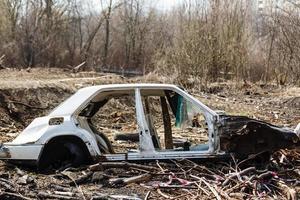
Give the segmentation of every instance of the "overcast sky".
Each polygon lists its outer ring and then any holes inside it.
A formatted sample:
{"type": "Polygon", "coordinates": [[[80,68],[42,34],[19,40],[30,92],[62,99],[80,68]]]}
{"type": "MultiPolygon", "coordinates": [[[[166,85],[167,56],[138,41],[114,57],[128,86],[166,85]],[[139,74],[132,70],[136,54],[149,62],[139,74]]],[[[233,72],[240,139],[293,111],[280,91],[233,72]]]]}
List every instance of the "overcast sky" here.
{"type": "MultiPolygon", "coordinates": [[[[149,5],[155,6],[158,9],[162,11],[167,11],[172,9],[175,5],[180,3],[184,1],[185,0],[144,0],[144,2],[149,3],[149,5]]],[[[96,9],[96,10],[101,9],[100,2],[102,0],[92,0],[92,7],[96,9]]],[[[85,1],[89,2],[89,0],[82,0],[85,1]]],[[[105,2],[105,0],[102,1],[105,2]]]]}
{"type": "Polygon", "coordinates": [[[165,10],[169,10],[177,4],[181,2],[183,2],[183,0],[155,0],[153,1],[157,1],[157,4],[156,5],[158,9],[165,10]]]}

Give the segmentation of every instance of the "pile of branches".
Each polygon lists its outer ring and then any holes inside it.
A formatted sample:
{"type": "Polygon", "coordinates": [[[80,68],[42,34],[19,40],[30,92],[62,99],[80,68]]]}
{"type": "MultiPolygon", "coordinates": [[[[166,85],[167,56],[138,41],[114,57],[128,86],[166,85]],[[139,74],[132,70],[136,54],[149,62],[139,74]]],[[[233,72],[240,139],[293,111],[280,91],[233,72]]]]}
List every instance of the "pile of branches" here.
{"type": "Polygon", "coordinates": [[[281,150],[274,154],[269,164],[263,168],[259,169],[253,166],[248,166],[242,169],[240,165],[243,161],[239,162],[232,157],[232,161],[225,163],[211,163],[204,165],[198,164],[192,161],[184,159],[182,160],[172,160],[168,162],[161,162],[151,163],[146,165],[124,162],[103,162],[89,166],[84,176],[74,180],[74,184],[83,184],[88,182],[99,183],[106,187],[114,187],[119,188],[134,183],[139,185],[148,190],[146,199],[152,196],[153,198],[172,199],[192,198],[211,199],[212,196],[218,199],[270,198],[275,199],[297,199],[300,183],[300,152],[294,151],[288,151],[281,150]]]}
{"type": "MultiPolygon", "coordinates": [[[[187,159],[177,160],[171,160],[167,162],[158,161],[145,164],[141,163],[117,162],[102,162],[82,168],[69,168],[55,174],[54,177],[66,180],[63,185],[55,184],[51,184],[51,190],[45,191],[39,191],[35,194],[41,199],[132,199],[197,199],[255,199],[259,198],[274,199],[298,199],[300,190],[300,154],[299,150],[292,150],[290,151],[282,150],[275,153],[268,164],[263,167],[248,166],[242,165],[243,161],[239,161],[233,158],[228,162],[197,163],[187,159]],[[111,188],[111,190],[121,192],[121,188],[137,189],[141,191],[143,195],[134,196],[130,195],[110,195],[97,192],[90,193],[82,192],[82,188],[91,185],[101,185],[101,188],[111,188]]],[[[15,199],[32,199],[15,193],[14,192],[14,183],[2,178],[0,180],[1,191],[0,198],[5,199],[10,195],[15,199]]]]}

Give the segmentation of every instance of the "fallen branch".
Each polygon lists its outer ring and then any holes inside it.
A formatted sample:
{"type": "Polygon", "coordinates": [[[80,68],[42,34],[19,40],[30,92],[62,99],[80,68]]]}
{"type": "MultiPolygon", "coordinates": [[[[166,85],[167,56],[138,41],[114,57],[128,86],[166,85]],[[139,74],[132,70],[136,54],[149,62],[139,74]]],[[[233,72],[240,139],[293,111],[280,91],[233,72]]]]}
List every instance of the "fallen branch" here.
{"type": "Polygon", "coordinates": [[[192,177],[199,180],[205,184],[211,191],[213,193],[217,200],[221,200],[221,198],[216,190],[207,182],[202,178],[198,177],[194,175],[191,175],[191,177],[192,177]]]}
{"type": "Polygon", "coordinates": [[[109,181],[111,185],[114,185],[125,184],[125,185],[133,183],[139,183],[144,181],[148,181],[151,177],[151,175],[149,174],[143,174],[141,175],[140,175],[128,178],[118,178],[110,179],[109,181]]]}
{"type": "Polygon", "coordinates": [[[57,191],[56,191],[54,191],[55,196],[56,195],[60,195],[73,197],[77,195],[76,194],[72,192],[57,191]]]}
{"type": "Polygon", "coordinates": [[[70,192],[73,190],[69,187],[65,187],[58,185],[53,184],[52,186],[51,184],[51,188],[58,190],[56,191],[70,192]]]}
{"type": "Polygon", "coordinates": [[[74,197],[66,196],[55,194],[51,194],[44,192],[39,192],[38,195],[39,197],[44,198],[55,199],[70,200],[74,200],[78,199],[78,197],[74,197]]]}
{"type": "Polygon", "coordinates": [[[11,192],[15,192],[15,188],[17,188],[15,186],[6,180],[1,178],[0,183],[0,188],[4,188],[4,190],[11,192]]]}
{"type": "Polygon", "coordinates": [[[286,199],[293,200],[297,200],[297,191],[296,193],[295,189],[293,189],[287,186],[283,181],[280,181],[279,180],[278,185],[286,195],[286,199]]]}
{"type": "Polygon", "coordinates": [[[121,195],[108,195],[104,194],[102,195],[96,195],[92,196],[91,200],[97,200],[112,199],[119,199],[134,200],[142,200],[141,198],[133,196],[121,195]]]}
{"type": "Polygon", "coordinates": [[[0,58],[0,69],[5,69],[4,65],[3,67],[2,65],[4,61],[5,55],[2,55],[0,58]]]}
{"type": "Polygon", "coordinates": [[[74,182],[74,184],[79,192],[80,192],[82,199],[86,200],[84,199],[86,199],[84,194],[80,186],[81,185],[77,185],[76,180],[74,177],[74,174],[70,172],[66,171],[64,171],[60,173],[63,174],[63,175],[68,177],[70,180],[74,182]]]}
{"type": "Polygon", "coordinates": [[[199,189],[199,188],[195,186],[191,186],[177,185],[167,185],[165,186],[158,186],[158,188],[165,189],[199,189]]]}
{"type": "Polygon", "coordinates": [[[251,172],[256,172],[256,168],[254,167],[250,167],[248,168],[247,168],[243,170],[238,173],[236,173],[229,175],[226,179],[222,184],[222,186],[226,186],[229,182],[231,180],[236,177],[239,177],[247,174],[251,172]]]}
{"type": "Polygon", "coordinates": [[[82,184],[88,182],[88,180],[92,177],[93,173],[94,172],[87,172],[86,174],[81,176],[77,179],[76,180],[72,180],[69,184],[72,186],[74,186],[82,184]]]}
{"type": "Polygon", "coordinates": [[[269,179],[273,177],[274,177],[275,173],[271,171],[266,171],[268,172],[265,172],[257,176],[257,178],[261,180],[264,179],[269,179]]]}
{"type": "Polygon", "coordinates": [[[167,199],[174,199],[172,197],[164,193],[159,189],[157,189],[158,194],[159,194],[163,197],[167,199]]]}
{"type": "Polygon", "coordinates": [[[142,165],[133,163],[123,162],[103,162],[89,166],[89,169],[92,171],[101,171],[108,168],[135,168],[144,170],[153,171],[157,171],[159,170],[155,167],[142,165]]]}
{"type": "Polygon", "coordinates": [[[151,192],[151,190],[149,190],[146,195],[144,199],[144,200],[148,200],[150,196],[151,192]]]}
{"type": "Polygon", "coordinates": [[[6,101],[6,103],[19,104],[24,106],[27,107],[34,109],[36,109],[45,110],[49,108],[47,107],[40,107],[34,106],[21,102],[9,100],[10,101],[6,101]]]}
{"type": "Polygon", "coordinates": [[[86,61],[83,62],[73,68],[72,72],[75,73],[79,72],[82,67],[86,64],[86,61]]]}

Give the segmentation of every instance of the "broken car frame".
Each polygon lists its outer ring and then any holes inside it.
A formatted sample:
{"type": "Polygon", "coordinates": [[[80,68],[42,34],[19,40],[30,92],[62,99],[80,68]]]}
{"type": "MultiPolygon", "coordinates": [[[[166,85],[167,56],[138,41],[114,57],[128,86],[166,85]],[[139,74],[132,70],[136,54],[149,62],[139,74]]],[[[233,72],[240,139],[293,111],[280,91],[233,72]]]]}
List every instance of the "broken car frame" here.
{"type": "Polygon", "coordinates": [[[68,160],[73,165],[79,165],[87,162],[104,160],[108,161],[172,159],[185,158],[189,159],[216,158],[227,156],[231,153],[244,157],[250,154],[255,154],[266,151],[269,152],[282,148],[291,148],[299,145],[299,138],[295,132],[291,130],[277,127],[267,123],[246,117],[232,116],[219,113],[211,109],[194,97],[175,85],[161,84],[112,84],[87,87],[79,90],[73,95],[53,110],[49,115],[37,118],[11,142],[2,144],[0,151],[0,159],[23,163],[28,162],[35,164],[42,168],[44,168],[50,165],[60,164],[68,160]],[[165,140],[171,140],[166,143],[166,147],[172,145],[172,135],[168,129],[170,125],[169,112],[165,107],[169,107],[177,119],[179,113],[183,111],[179,109],[183,101],[189,102],[197,107],[197,112],[201,112],[204,116],[208,131],[208,142],[201,150],[185,149],[176,150],[167,148],[162,151],[157,143],[157,135],[153,133],[151,125],[145,114],[145,110],[143,102],[143,97],[155,95],[160,97],[161,104],[164,117],[165,140]],[[123,96],[121,95],[130,95],[134,97],[135,101],[135,108],[139,137],[139,145],[138,150],[133,152],[115,153],[109,140],[104,134],[99,132],[91,125],[90,120],[99,110],[106,103],[113,97],[123,96]]]}

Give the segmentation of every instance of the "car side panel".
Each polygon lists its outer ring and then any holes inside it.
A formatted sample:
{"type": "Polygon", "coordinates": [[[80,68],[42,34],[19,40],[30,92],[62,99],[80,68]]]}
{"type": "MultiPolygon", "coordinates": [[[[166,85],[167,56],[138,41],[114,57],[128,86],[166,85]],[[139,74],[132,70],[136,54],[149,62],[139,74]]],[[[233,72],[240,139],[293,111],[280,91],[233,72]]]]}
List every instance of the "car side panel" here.
{"type": "Polygon", "coordinates": [[[37,160],[41,151],[41,150],[43,147],[43,145],[9,145],[1,147],[0,156],[1,159],[14,160],[18,160],[20,159],[25,160],[37,160]]]}

